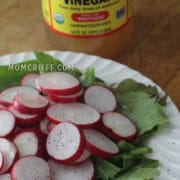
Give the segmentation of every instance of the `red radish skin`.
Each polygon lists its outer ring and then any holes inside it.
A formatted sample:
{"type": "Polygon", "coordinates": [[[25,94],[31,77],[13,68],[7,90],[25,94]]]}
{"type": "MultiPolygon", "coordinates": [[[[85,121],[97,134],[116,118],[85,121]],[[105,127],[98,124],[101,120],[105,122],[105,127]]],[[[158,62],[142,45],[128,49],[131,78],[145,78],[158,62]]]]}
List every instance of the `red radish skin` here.
{"type": "Polygon", "coordinates": [[[7,107],[11,105],[13,101],[14,97],[16,94],[20,94],[24,93],[25,94],[31,94],[31,95],[35,94],[39,94],[38,90],[37,90],[34,88],[21,86],[17,86],[15,87],[14,87],[6,89],[0,93],[0,103],[7,107]]]}
{"type": "Polygon", "coordinates": [[[69,179],[78,180],[94,180],[95,171],[94,166],[91,160],[88,160],[80,164],[74,165],[67,165],[59,164],[52,160],[49,160],[48,162],[50,166],[52,174],[52,179],[57,180],[71,180],[69,179]]]}
{"type": "Polygon", "coordinates": [[[81,103],[74,102],[74,103],[63,104],[61,103],[56,104],[48,108],[47,113],[47,118],[52,122],[57,124],[59,123],[66,122],[70,122],[76,125],[81,128],[95,128],[100,120],[100,115],[98,111],[91,107],[85,104],[81,103]]]}
{"type": "Polygon", "coordinates": [[[48,130],[48,126],[49,122],[47,118],[45,118],[40,122],[39,127],[40,131],[45,135],[48,135],[49,134],[48,130]]]}
{"type": "Polygon", "coordinates": [[[1,175],[0,176],[0,180],[11,180],[11,178],[9,173],[1,175]]]}
{"type": "Polygon", "coordinates": [[[50,94],[48,95],[50,99],[51,99],[55,102],[60,103],[69,103],[74,102],[78,100],[82,97],[84,93],[84,89],[82,87],[81,90],[74,94],[70,95],[63,95],[65,96],[60,95],[50,94]]]}
{"type": "Polygon", "coordinates": [[[21,86],[31,87],[36,88],[36,78],[40,75],[36,73],[29,73],[31,74],[24,75],[21,80],[20,85],[21,83],[21,86]]]}
{"type": "Polygon", "coordinates": [[[102,116],[102,128],[105,134],[112,138],[114,140],[118,142],[118,141],[122,140],[129,141],[133,141],[137,136],[137,129],[135,125],[130,119],[123,115],[117,112],[108,112],[102,116]]]}
{"type": "Polygon", "coordinates": [[[21,94],[17,94],[14,98],[13,103],[13,107],[14,105],[15,109],[21,113],[30,114],[36,114],[40,113],[45,112],[49,105],[49,100],[47,98],[40,95],[33,95],[21,94]]]}
{"type": "Polygon", "coordinates": [[[18,126],[23,127],[28,127],[34,125],[38,123],[42,120],[42,118],[41,114],[23,114],[19,112],[12,106],[11,105],[8,109],[9,111],[13,113],[16,119],[16,122],[18,126]]]}
{"type": "Polygon", "coordinates": [[[87,149],[85,149],[81,156],[75,161],[74,160],[73,164],[82,163],[90,158],[91,154],[87,149]]]}
{"type": "Polygon", "coordinates": [[[4,164],[4,157],[2,152],[0,150],[0,172],[3,168],[4,164]]]}
{"type": "Polygon", "coordinates": [[[85,146],[85,140],[82,132],[74,125],[70,123],[60,123],[54,128],[52,130],[49,134],[48,138],[47,139],[46,145],[49,156],[58,162],[63,163],[71,163],[75,161],[80,157],[84,150],[85,146]]]}
{"type": "Polygon", "coordinates": [[[39,157],[35,156],[27,156],[20,158],[13,166],[11,172],[11,180],[47,180],[52,180],[51,175],[50,168],[47,162],[43,159],[39,157]]]}
{"type": "Polygon", "coordinates": [[[91,106],[98,110],[100,113],[104,113],[108,112],[113,111],[115,110],[117,105],[117,101],[115,96],[111,90],[103,86],[99,85],[92,85],[86,90],[84,95],[84,99],[87,105],[91,106]]]}
{"type": "Polygon", "coordinates": [[[0,174],[4,174],[4,173],[8,172],[14,163],[18,156],[18,152],[16,147],[13,143],[8,140],[4,138],[0,138],[0,151],[2,152],[4,159],[4,164],[2,170],[1,168],[0,174]]]}
{"type": "Polygon", "coordinates": [[[7,110],[0,110],[0,137],[7,137],[11,135],[15,127],[15,118],[13,114],[7,110]]]}
{"type": "Polygon", "coordinates": [[[57,124],[50,122],[48,122],[47,125],[47,130],[49,134],[51,131],[57,124]]]}
{"type": "Polygon", "coordinates": [[[7,107],[1,104],[0,105],[0,109],[7,109],[7,107]]]}
{"type": "Polygon", "coordinates": [[[36,88],[43,92],[47,93],[48,94],[65,95],[70,95],[75,93],[79,91],[81,88],[79,80],[73,76],[67,73],[63,72],[48,72],[50,73],[46,73],[39,75],[39,76],[36,80],[36,88]]]}
{"type": "Polygon", "coordinates": [[[83,130],[85,137],[87,145],[86,145],[88,150],[94,155],[100,158],[107,159],[111,158],[111,157],[119,152],[119,150],[116,144],[103,134],[100,132],[93,129],[85,129],[87,130],[83,130]]]}

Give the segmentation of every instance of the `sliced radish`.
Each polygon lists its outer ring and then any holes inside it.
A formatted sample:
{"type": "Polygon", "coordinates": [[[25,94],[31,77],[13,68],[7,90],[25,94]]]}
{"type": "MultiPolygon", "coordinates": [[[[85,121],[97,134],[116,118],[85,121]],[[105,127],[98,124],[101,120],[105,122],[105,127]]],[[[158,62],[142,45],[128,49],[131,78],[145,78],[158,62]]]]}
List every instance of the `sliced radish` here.
{"type": "Polygon", "coordinates": [[[24,75],[21,80],[21,86],[31,87],[36,88],[36,78],[40,75],[36,73],[29,73],[31,74],[24,75]]]}
{"type": "Polygon", "coordinates": [[[114,111],[116,109],[117,103],[115,95],[112,92],[112,91],[105,87],[100,85],[92,85],[94,86],[90,86],[86,91],[84,95],[84,99],[86,103],[87,104],[93,107],[99,111],[101,113],[105,113],[110,111],[114,111]]]}
{"type": "Polygon", "coordinates": [[[39,89],[39,90],[49,94],[69,95],[73,94],[77,92],[81,89],[79,80],[73,76],[67,73],[63,72],[48,72],[50,73],[46,73],[39,75],[39,76],[36,80],[36,88],[39,89]]]}
{"type": "Polygon", "coordinates": [[[28,155],[38,155],[36,156],[40,155],[39,152],[40,152],[40,148],[41,148],[39,143],[39,139],[36,134],[33,130],[26,130],[22,131],[15,135],[12,139],[13,143],[15,144],[17,148],[19,153],[19,157],[20,157],[28,155]]]}
{"type": "Polygon", "coordinates": [[[43,159],[39,157],[33,156],[27,156],[20,158],[13,166],[11,172],[11,180],[51,180],[51,175],[50,168],[47,162],[43,159]]]}
{"type": "Polygon", "coordinates": [[[59,162],[68,163],[72,163],[72,162],[77,160],[80,157],[84,150],[85,144],[84,137],[80,130],[74,125],[70,123],[61,123],[54,128],[52,130],[49,134],[46,145],[47,147],[47,151],[50,157],[51,157],[57,161],[59,162]]]}
{"type": "Polygon", "coordinates": [[[8,111],[11,111],[14,115],[15,116],[17,125],[24,127],[30,126],[40,122],[42,119],[42,118],[40,114],[23,114],[19,112],[12,106],[11,105],[8,109],[10,110],[8,111]]]}
{"type": "Polygon", "coordinates": [[[111,158],[111,157],[119,152],[119,150],[116,144],[103,134],[101,132],[91,129],[87,129],[83,131],[86,139],[87,145],[87,149],[93,154],[98,157],[105,159],[111,158]]]}
{"type": "Polygon", "coordinates": [[[91,154],[87,149],[85,149],[81,156],[75,161],[74,160],[73,164],[77,163],[81,163],[85,161],[90,158],[91,154]]]}
{"type": "Polygon", "coordinates": [[[6,106],[12,105],[11,104],[13,101],[13,99],[16,94],[20,94],[24,93],[25,94],[29,94],[34,95],[32,94],[36,94],[40,93],[34,88],[21,86],[15,86],[17,87],[13,87],[5,90],[0,93],[0,103],[1,103],[6,106]]]}
{"type": "Polygon", "coordinates": [[[7,107],[2,104],[0,104],[0,109],[7,109],[5,108],[7,107]]]}
{"type": "Polygon", "coordinates": [[[50,94],[47,96],[51,97],[49,98],[56,102],[61,103],[67,103],[74,102],[78,100],[82,97],[84,93],[84,89],[82,87],[81,90],[74,94],[70,95],[66,95],[62,96],[64,95],[60,95],[50,94]]]}
{"type": "Polygon", "coordinates": [[[131,141],[135,139],[137,135],[137,129],[135,125],[130,119],[123,115],[119,113],[115,112],[108,112],[102,116],[102,123],[104,128],[103,128],[105,133],[109,136],[116,141],[124,140],[129,141],[131,141]]]}
{"type": "Polygon", "coordinates": [[[45,118],[40,122],[39,127],[39,128],[42,133],[46,135],[49,134],[47,127],[47,126],[49,122],[47,118],[45,118]]]}
{"type": "Polygon", "coordinates": [[[52,160],[49,160],[48,162],[50,166],[52,174],[52,179],[55,180],[72,180],[70,179],[77,180],[92,180],[94,179],[95,169],[94,171],[94,166],[91,160],[85,161],[84,163],[75,165],[67,165],[59,164],[52,160]]]}
{"type": "Polygon", "coordinates": [[[50,132],[57,124],[50,122],[48,122],[47,125],[47,130],[49,134],[50,132]]]}
{"type": "Polygon", "coordinates": [[[49,104],[49,100],[47,98],[37,94],[35,95],[19,94],[17,94],[14,98],[13,102],[13,106],[14,106],[16,110],[22,113],[29,114],[36,114],[44,112],[48,108],[49,104]]]}
{"type": "Polygon", "coordinates": [[[16,159],[18,154],[17,152],[17,148],[16,147],[13,143],[8,140],[4,138],[0,138],[0,151],[2,152],[4,159],[4,163],[3,167],[0,172],[0,174],[6,173],[11,167],[16,159]]]}
{"type": "Polygon", "coordinates": [[[11,180],[11,178],[9,173],[1,175],[0,176],[0,180],[11,180]]]}
{"type": "Polygon", "coordinates": [[[55,123],[66,122],[70,122],[75,124],[79,126],[79,127],[86,128],[95,127],[98,123],[100,119],[100,114],[93,108],[85,104],[75,102],[73,103],[63,104],[59,103],[52,106],[47,110],[47,116],[49,120],[55,123]]]}
{"type": "Polygon", "coordinates": [[[0,171],[1,171],[4,165],[4,157],[2,152],[0,150],[0,171]]]}
{"type": "Polygon", "coordinates": [[[7,110],[0,110],[0,137],[6,137],[10,135],[13,131],[15,127],[15,118],[13,114],[7,110]]]}

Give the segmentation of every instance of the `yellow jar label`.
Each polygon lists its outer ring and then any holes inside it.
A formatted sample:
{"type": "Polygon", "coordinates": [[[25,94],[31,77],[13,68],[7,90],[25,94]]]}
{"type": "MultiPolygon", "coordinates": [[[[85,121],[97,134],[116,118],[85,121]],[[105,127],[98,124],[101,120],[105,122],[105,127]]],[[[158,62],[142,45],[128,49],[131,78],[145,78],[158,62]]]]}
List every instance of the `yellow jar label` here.
{"type": "Polygon", "coordinates": [[[46,23],[51,30],[59,34],[64,35],[75,37],[95,37],[109,34],[120,29],[128,23],[132,16],[132,0],[42,0],[42,5],[43,15],[46,23]]]}

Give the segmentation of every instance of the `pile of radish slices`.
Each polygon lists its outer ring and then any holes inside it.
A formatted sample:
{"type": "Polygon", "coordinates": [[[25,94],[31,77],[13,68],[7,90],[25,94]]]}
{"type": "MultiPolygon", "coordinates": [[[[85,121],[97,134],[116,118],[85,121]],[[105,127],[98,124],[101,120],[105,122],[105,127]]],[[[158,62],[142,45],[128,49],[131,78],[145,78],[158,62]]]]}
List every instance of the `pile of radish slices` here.
{"type": "Polygon", "coordinates": [[[137,129],[133,122],[121,114],[115,112],[117,103],[114,95],[110,89],[100,85],[94,85],[87,88],[86,90],[82,88],[79,80],[70,74],[62,72],[51,72],[42,74],[29,74],[23,77],[21,81],[21,86],[13,87],[5,90],[0,93],[0,179],[5,180],[67,180],[71,179],[76,180],[89,180],[94,179],[95,173],[94,165],[90,158],[93,155],[100,158],[108,159],[120,152],[115,142],[122,140],[131,141],[135,139],[137,135],[137,129]]]}

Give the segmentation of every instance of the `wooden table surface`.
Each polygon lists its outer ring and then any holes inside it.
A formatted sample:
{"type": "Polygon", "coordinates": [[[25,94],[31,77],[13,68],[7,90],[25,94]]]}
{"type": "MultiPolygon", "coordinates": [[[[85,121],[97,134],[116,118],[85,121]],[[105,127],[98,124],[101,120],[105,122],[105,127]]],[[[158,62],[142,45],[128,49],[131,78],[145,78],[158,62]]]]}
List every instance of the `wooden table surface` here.
{"type": "MultiPolygon", "coordinates": [[[[125,64],[139,71],[157,83],[168,93],[179,108],[180,108],[180,0],[139,0],[135,1],[135,30],[133,39],[131,44],[127,50],[117,57],[115,59],[120,62],[125,64]]],[[[6,1],[1,1],[0,10],[0,55],[4,55],[6,54],[37,49],[44,50],[48,50],[52,49],[51,45],[47,43],[42,18],[40,0],[10,0],[6,1]]]]}

